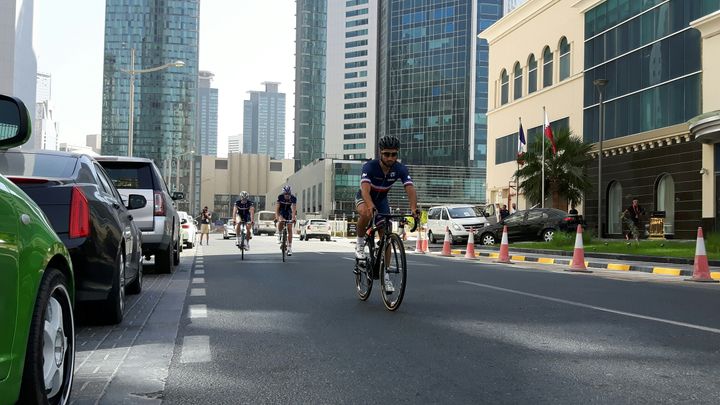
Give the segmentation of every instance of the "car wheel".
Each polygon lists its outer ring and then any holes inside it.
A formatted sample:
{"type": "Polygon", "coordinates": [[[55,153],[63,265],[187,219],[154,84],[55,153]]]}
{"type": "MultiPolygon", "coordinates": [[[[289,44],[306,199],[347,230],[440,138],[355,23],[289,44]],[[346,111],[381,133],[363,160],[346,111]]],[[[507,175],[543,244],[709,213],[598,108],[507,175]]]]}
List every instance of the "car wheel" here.
{"type": "Polygon", "coordinates": [[[303,235],[301,234],[299,238],[302,242],[304,239],[303,235]]]}
{"type": "Polygon", "coordinates": [[[158,251],[155,255],[155,263],[157,270],[161,273],[170,274],[173,272],[174,264],[174,250],[171,244],[166,249],[158,251]]]}
{"type": "Polygon", "coordinates": [[[134,295],[138,294],[142,292],[143,270],[143,264],[141,259],[138,264],[138,271],[137,276],[127,287],[127,293],[134,295]]]}
{"type": "Polygon", "coordinates": [[[117,266],[116,267],[117,272],[114,276],[113,282],[109,296],[105,303],[101,313],[96,314],[99,321],[106,321],[110,324],[116,324],[121,322],[124,316],[125,300],[125,274],[126,266],[125,255],[121,252],[120,252],[116,261],[117,266]]]}
{"type": "Polygon", "coordinates": [[[72,302],[68,290],[68,280],[60,270],[47,267],[40,285],[34,307],[27,342],[27,349],[20,393],[19,403],[54,403],[63,404],[68,401],[72,385],[75,355],[75,331],[72,302]]]}
{"type": "Polygon", "coordinates": [[[175,242],[175,243],[173,251],[173,264],[176,266],[180,264],[180,255],[182,251],[182,244],[180,240],[179,240],[175,242]]]}
{"type": "Polygon", "coordinates": [[[436,243],[436,240],[434,234],[433,235],[432,231],[428,231],[428,239],[432,244],[436,243]]]}
{"type": "Polygon", "coordinates": [[[484,233],[481,237],[481,243],[484,245],[493,245],[496,243],[496,239],[494,235],[491,233],[484,233]]]}
{"type": "Polygon", "coordinates": [[[545,242],[549,242],[553,240],[554,234],[554,230],[552,229],[547,229],[542,232],[542,237],[545,242]]]}

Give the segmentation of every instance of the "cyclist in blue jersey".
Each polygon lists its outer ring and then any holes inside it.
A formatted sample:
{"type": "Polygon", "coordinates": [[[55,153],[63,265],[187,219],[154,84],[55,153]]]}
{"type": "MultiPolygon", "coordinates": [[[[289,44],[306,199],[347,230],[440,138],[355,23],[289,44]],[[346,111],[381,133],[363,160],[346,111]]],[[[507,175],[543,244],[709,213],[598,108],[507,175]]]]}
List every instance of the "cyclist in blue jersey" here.
{"type": "Polygon", "coordinates": [[[389,214],[390,210],[387,198],[387,194],[394,183],[399,180],[403,183],[407,195],[410,208],[417,220],[420,214],[417,208],[417,200],[416,191],[406,166],[401,163],[397,162],[400,143],[398,138],[394,136],[382,136],[378,142],[380,158],[368,162],[363,165],[359,191],[356,195],[356,206],[359,217],[357,229],[356,259],[365,260],[364,246],[366,229],[375,212],[389,214]]]}
{"type": "MultiPolygon", "coordinates": [[[[285,185],[282,190],[283,191],[278,197],[276,204],[276,211],[275,220],[279,222],[282,218],[286,221],[296,221],[296,206],[297,198],[292,194],[290,185],[285,185]]],[[[280,238],[283,227],[287,225],[288,234],[287,247],[287,255],[292,257],[292,253],[293,223],[278,222],[278,243],[280,243],[280,238]]]]}
{"type": "Polygon", "coordinates": [[[243,191],[239,194],[239,198],[235,203],[233,207],[233,217],[236,222],[236,235],[240,236],[241,230],[240,226],[244,221],[246,228],[245,250],[249,250],[249,241],[252,237],[251,228],[254,221],[255,204],[249,197],[249,192],[243,191]]]}

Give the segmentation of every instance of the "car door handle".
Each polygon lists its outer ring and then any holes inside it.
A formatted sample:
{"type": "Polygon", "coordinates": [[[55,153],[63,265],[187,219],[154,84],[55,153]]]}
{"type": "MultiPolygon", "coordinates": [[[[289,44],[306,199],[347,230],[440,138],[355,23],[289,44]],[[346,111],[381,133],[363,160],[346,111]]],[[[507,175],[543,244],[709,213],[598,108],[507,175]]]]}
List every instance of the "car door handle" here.
{"type": "Polygon", "coordinates": [[[128,219],[131,220],[133,220],[134,219],[132,215],[128,215],[128,219]]]}
{"type": "Polygon", "coordinates": [[[29,225],[31,223],[31,219],[29,215],[25,214],[21,214],[20,217],[21,222],[25,225],[29,225]]]}
{"type": "Polygon", "coordinates": [[[120,205],[118,203],[114,203],[112,204],[115,209],[120,209],[120,205]]]}

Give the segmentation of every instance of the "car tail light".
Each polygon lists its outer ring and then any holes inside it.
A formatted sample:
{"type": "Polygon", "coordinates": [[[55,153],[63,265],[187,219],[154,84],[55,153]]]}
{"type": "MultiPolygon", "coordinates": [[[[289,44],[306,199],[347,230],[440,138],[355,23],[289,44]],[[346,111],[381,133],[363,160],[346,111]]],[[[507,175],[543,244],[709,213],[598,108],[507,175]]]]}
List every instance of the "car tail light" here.
{"type": "Polygon", "coordinates": [[[154,216],[164,216],[165,214],[165,204],[164,197],[162,193],[156,191],[154,194],[154,216]]]}
{"type": "Polygon", "coordinates": [[[569,221],[574,221],[574,218],[572,217],[566,217],[565,216],[564,221],[571,222],[569,221]]]}
{"type": "Polygon", "coordinates": [[[180,226],[184,229],[188,229],[191,227],[187,224],[184,224],[180,226]]]}
{"type": "Polygon", "coordinates": [[[40,184],[49,182],[49,179],[39,178],[17,177],[9,177],[7,178],[16,184],[40,184]]]}
{"type": "Polygon", "coordinates": [[[69,236],[71,238],[87,237],[90,233],[90,220],[88,200],[83,192],[79,187],[76,186],[72,188],[70,206],[70,213],[69,236]]]}

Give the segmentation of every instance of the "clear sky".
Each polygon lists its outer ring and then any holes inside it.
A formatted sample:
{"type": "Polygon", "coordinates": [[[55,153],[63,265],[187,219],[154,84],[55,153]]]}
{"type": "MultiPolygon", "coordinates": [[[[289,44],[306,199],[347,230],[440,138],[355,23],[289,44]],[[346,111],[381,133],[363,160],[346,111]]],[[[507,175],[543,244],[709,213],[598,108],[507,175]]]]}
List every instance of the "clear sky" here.
{"type": "MultiPolygon", "coordinates": [[[[200,69],[214,72],[213,88],[219,88],[218,151],[221,156],[227,155],[227,136],[242,133],[243,100],[248,97],[247,90],[265,90],[261,83],[265,81],[281,82],[280,91],[286,93],[286,157],[292,155],[293,147],[295,22],[295,0],[201,0],[200,25],[200,69]]],[[[86,134],[97,134],[101,133],[104,23],[105,2],[101,0],[35,0],[35,49],[38,59],[38,71],[52,74],[52,98],[55,108],[55,117],[58,122],[61,141],[84,145],[86,134]]]]}

